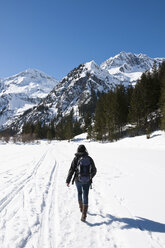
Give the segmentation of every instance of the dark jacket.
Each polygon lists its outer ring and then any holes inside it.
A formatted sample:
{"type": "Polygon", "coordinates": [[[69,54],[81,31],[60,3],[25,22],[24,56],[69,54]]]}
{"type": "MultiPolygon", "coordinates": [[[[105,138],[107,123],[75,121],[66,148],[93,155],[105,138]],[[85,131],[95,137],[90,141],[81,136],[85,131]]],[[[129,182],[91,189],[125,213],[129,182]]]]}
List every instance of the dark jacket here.
{"type": "MultiPolygon", "coordinates": [[[[75,155],[75,156],[71,164],[71,167],[70,167],[66,181],[67,184],[69,184],[71,180],[74,173],[74,172],[76,173],[77,164],[80,157],[85,156],[87,156],[87,154],[90,159],[91,163],[91,178],[93,178],[96,174],[97,170],[94,163],[93,159],[90,157],[87,152],[81,153],[83,152],[77,152],[75,155]]],[[[78,175],[75,174],[75,180],[78,180],[78,175]]]]}

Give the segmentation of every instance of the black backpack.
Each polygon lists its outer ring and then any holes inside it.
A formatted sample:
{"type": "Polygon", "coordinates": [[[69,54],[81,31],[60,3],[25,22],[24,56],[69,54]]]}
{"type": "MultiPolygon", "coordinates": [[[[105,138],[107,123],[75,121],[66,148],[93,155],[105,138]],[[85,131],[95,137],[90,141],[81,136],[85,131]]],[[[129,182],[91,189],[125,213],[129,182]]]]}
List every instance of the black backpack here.
{"type": "Polygon", "coordinates": [[[77,168],[77,173],[78,179],[80,182],[84,182],[85,183],[90,181],[91,177],[91,164],[90,157],[86,155],[87,156],[83,156],[78,159],[77,168]]]}

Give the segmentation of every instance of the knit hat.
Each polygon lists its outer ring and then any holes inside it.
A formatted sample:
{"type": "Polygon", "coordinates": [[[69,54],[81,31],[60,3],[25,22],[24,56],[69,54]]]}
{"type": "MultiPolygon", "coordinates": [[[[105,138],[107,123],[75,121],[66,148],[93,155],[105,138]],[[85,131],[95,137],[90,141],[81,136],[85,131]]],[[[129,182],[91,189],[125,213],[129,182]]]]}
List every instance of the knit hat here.
{"type": "Polygon", "coordinates": [[[83,154],[86,150],[86,149],[84,145],[79,145],[78,150],[77,148],[77,152],[82,152],[83,154]]]}

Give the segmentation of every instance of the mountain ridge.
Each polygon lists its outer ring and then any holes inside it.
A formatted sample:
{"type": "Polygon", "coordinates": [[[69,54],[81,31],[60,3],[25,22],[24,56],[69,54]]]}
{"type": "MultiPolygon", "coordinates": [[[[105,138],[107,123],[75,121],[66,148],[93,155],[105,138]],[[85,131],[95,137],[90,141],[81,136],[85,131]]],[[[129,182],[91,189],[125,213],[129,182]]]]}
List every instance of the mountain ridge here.
{"type": "MultiPolygon", "coordinates": [[[[0,81],[0,102],[3,107],[5,104],[4,98],[5,93],[10,95],[16,87],[21,85],[22,87],[19,93],[22,94],[27,90],[27,96],[30,89],[32,103],[21,111],[17,110],[15,116],[12,111],[10,115],[6,116],[10,119],[5,122],[3,114],[5,112],[3,108],[0,109],[0,126],[9,127],[12,125],[21,127],[24,123],[30,121],[35,122],[39,121],[48,123],[53,119],[60,115],[64,116],[70,113],[73,108],[74,114],[78,119],[80,115],[79,107],[90,102],[92,93],[97,99],[98,93],[107,92],[118,84],[122,84],[126,86],[135,84],[145,70],[151,70],[154,64],[158,65],[164,60],[161,58],[151,58],[146,55],[122,52],[110,58],[99,65],[93,60],[80,65],[68,73],[60,82],[36,69],[28,69],[25,71],[16,75],[0,81]],[[3,92],[3,87],[8,85],[11,92],[7,89],[3,92]],[[41,83],[44,87],[40,89],[36,88],[41,86],[41,83]],[[30,75],[27,80],[26,75],[30,75]],[[49,82],[49,87],[45,90],[48,84],[49,82]],[[40,96],[37,102],[36,100],[40,94],[40,96]],[[3,118],[3,125],[1,124],[3,118]],[[12,84],[12,91],[11,89],[12,84]]],[[[5,107],[6,113],[10,111],[9,105],[5,107]]],[[[6,102],[11,104],[11,99],[6,102]]]]}

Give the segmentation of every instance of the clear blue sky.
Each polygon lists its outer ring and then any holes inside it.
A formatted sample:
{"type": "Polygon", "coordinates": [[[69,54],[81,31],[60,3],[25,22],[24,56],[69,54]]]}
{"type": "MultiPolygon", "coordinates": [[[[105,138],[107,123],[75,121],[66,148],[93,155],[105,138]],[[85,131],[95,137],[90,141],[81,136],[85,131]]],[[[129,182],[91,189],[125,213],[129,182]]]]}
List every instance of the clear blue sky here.
{"type": "Polygon", "coordinates": [[[165,57],[165,0],[0,0],[0,78],[10,76],[28,68],[36,68],[58,79],[62,78],[71,70],[80,64],[94,59],[98,64],[122,51],[137,53],[144,53],[152,57],[165,57]]]}

